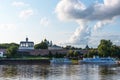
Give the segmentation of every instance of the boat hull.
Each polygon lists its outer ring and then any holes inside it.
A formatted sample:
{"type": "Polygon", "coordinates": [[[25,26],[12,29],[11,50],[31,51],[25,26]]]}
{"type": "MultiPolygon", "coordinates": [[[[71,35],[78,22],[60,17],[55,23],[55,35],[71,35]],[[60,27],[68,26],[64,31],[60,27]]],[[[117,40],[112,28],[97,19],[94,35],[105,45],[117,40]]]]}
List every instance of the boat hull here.
{"type": "Polygon", "coordinates": [[[52,58],[54,59],[50,60],[50,63],[53,64],[71,64],[73,62],[71,60],[64,58],[59,58],[61,59],[57,58],[52,58]]]}
{"type": "Polygon", "coordinates": [[[85,63],[89,64],[87,63],[92,64],[117,64],[118,63],[117,60],[116,60],[113,58],[108,57],[106,58],[99,58],[97,55],[96,57],[90,58],[83,58],[83,60],[79,60],[79,63],[85,63]]]}
{"type": "Polygon", "coordinates": [[[105,65],[109,64],[107,65],[112,64],[118,64],[117,61],[113,62],[99,62],[91,61],[93,62],[89,61],[79,61],[80,64],[107,64],[105,65]]]}

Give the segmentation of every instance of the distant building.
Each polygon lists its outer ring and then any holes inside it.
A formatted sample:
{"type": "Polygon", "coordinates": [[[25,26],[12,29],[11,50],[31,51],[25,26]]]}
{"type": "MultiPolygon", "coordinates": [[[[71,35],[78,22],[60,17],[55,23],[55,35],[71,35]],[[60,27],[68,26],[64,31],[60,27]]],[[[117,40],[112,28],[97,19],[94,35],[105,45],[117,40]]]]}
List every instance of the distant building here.
{"type": "Polygon", "coordinates": [[[53,46],[49,46],[48,49],[49,50],[59,50],[64,49],[62,47],[55,45],[51,45],[53,46]]]}
{"type": "Polygon", "coordinates": [[[54,50],[42,49],[34,49],[36,50],[31,50],[29,53],[29,55],[40,56],[38,55],[44,56],[49,55],[50,51],[54,56],[56,53],[61,54],[67,54],[69,50],[63,50],[65,49],[58,50],[54,50]]]}
{"type": "Polygon", "coordinates": [[[55,45],[54,46],[51,40],[50,42],[45,39],[44,40],[48,46],[48,50],[59,50],[64,49],[62,47],[55,45]]]}
{"type": "Polygon", "coordinates": [[[0,57],[7,57],[5,56],[6,54],[6,49],[0,49],[0,57]]]}
{"type": "Polygon", "coordinates": [[[0,53],[0,57],[3,57],[3,54],[5,53],[1,52],[0,53]]]}
{"type": "Polygon", "coordinates": [[[34,42],[30,41],[29,42],[27,37],[26,40],[27,41],[21,41],[20,44],[19,50],[34,50],[34,42]]]}

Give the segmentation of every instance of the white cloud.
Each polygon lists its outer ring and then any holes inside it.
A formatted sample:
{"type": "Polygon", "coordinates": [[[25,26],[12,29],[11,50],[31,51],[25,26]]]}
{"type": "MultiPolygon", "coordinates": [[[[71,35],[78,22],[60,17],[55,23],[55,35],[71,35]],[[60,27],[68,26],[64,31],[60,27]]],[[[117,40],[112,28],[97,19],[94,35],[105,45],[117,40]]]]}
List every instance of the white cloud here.
{"type": "Polygon", "coordinates": [[[50,22],[47,17],[44,17],[40,19],[40,25],[44,26],[48,26],[50,23],[50,22]]]}
{"type": "Polygon", "coordinates": [[[94,4],[91,6],[85,7],[85,5],[81,2],[78,0],[61,0],[58,4],[55,11],[56,11],[57,14],[60,19],[76,19],[74,20],[78,19],[91,20],[102,20],[111,19],[119,15],[120,15],[120,7],[119,2],[120,4],[120,0],[109,0],[111,1],[107,0],[104,0],[105,3],[104,4],[98,3],[94,4]],[[114,3],[111,3],[112,2],[114,3]]]}
{"type": "Polygon", "coordinates": [[[114,23],[114,20],[105,20],[101,21],[98,21],[94,26],[94,31],[96,31],[102,29],[105,25],[109,24],[114,23]]]}
{"type": "Polygon", "coordinates": [[[115,7],[115,5],[119,5],[120,1],[120,0],[104,0],[104,4],[107,6],[115,7]]]}
{"type": "Polygon", "coordinates": [[[15,1],[11,4],[14,6],[18,7],[27,6],[28,4],[23,3],[25,2],[19,2],[15,1]]]}
{"type": "Polygon", "coordinates": [[[28,18],[34,14],[34,11],[31,9],[27,9],[29,10],[24,10],[20,12],[19,17],[24,19],[28,18]]]}
{"type": "Polygon", "coordinates": [[[80,26],[76,29],[74,33],[70,38],[69,42],[72,44],[76,44],[74,45],[79,44],[88,44],[89,37],[91,36],[91,29],[86,25],[87,21],[86,22],[84,21],[79,21],[81,22],[77,21],[79,25],[80,23],[80,26]]]}
{"type": "Polygon", "coordinates": [[[80,45],[78,44],[84,44],[88,42],[89,42],[89,37],[91,37],[91,29],[93,29],[93,28],[89,29],[87,25],[88,25],[88,21],[89,23],[93,21],[95,21],[96,22],[94,26],[94,28],[95,30],[100,29],[101,29],[103,25],[104,26],[113,22],[114,20],[114,19],[118,18],[119,15],[120,17],[120,4],[119,6],[120,0],[103,0],[104,2],[105,3],[100,3],[96,2],[95,4],[93,1],[93,5],[88,6],[88,7],[83,4],[80,0],[60,0],[60,1],[57,5],[55,11],[56,12],[59,19],[62,20],[72,20],[78,23],[81,26],[79,26],[71,37],[70,40],[71,44],[72,43],[80,45]],[[88,34],[87,32],[88,30],[88,34]],[[83,25],[84,24],[86,25],[83,25]]]}
{"type": "MultiPolygon", "coordinates": [[[[75,17],[74,14],[74,13],[78,13],[80,11],[84,10],[86,8],[84,4],[77,0],[61,0],[56,7],[55,12],[57,13],[58,17],[60,20],[64,20],[73,19],[75,17]],[[66,4],[67,4],[67,5],[66,6],[66,4]]],[[[77,14],[76,17],[77,19],[77,14]]]]}

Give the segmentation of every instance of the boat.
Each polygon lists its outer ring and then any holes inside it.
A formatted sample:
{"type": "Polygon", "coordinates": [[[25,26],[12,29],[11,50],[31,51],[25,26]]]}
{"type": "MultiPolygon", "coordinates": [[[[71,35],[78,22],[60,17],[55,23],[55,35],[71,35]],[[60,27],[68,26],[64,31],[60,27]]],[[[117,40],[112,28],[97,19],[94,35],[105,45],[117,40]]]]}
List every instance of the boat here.
{"type": "Polygon", "coordinates": [[[71,64],[72,62],[70,59],[66,58],[52,58],[52,60],[50,60],[50,63],[59,64],[71,64]]]}
{"type": "Polygon", "coordinates": [[[95,56],[92,58],[83,58],[83,60],[79,60],[79,63],[85,63],[98,64],[117,64],[118,63],[116,59],[109,57],[104,57],[100,58],[99,56],[95,56]]]}

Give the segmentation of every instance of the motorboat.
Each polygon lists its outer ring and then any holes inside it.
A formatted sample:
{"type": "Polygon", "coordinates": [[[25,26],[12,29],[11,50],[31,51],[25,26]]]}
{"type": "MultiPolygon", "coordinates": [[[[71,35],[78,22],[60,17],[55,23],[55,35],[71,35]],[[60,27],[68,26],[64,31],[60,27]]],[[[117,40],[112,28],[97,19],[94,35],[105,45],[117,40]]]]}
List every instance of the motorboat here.
{"type": "Polygon", "coordinates": [[[50,63],[60,64],[63,63],[69,64],[73,62],[69,59],[67,58],[52,58],[52,60],[50,60],[50,63]]]}
{"type": "Polygon", "coordinates": [[[79,60],[79,63],[85,63],[98,64],[117,64],[118,63],[116,59],[115,58],[107,57],[102,57],[100,58],[99,56],[95,56],[92,58],[83,58],[83,60],[79,60]]]}

